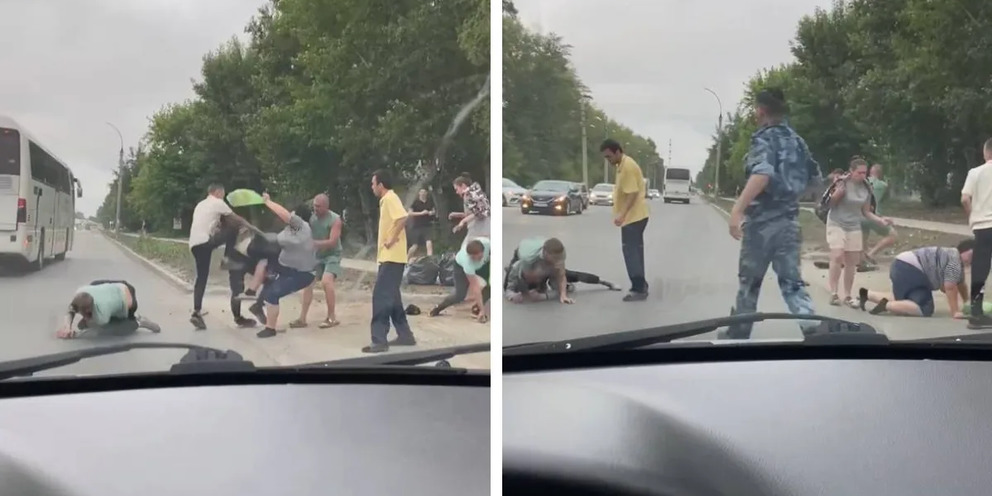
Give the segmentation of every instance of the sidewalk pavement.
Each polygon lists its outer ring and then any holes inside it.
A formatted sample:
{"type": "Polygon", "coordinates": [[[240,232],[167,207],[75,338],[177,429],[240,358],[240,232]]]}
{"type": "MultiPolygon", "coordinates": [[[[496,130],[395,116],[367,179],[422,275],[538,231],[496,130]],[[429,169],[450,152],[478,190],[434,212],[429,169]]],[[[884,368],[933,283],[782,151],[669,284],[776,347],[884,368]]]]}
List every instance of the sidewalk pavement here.
{"type": "MultiPolygon", "coordinates": [[[[367,290],[374,284],[376,264],[370,261],[345,259],[342,265],[362,272],[358,280],[350,280],[346,277],[336,291],[336,319],[342,323],[331,329],[320,329],[316,326],[327,315],[322,288],[317,287],[308,317],[309,328],[287,330],[289,322],[299,317],[302,294],[287,296],[281,303],[280,328],[288,331],[273,338],[259,339],[254,334],[262,328],[244,329],[235,327],[230,312],[230,294],[227,273],[211,273],[211,282],[204,299],[205,319],[209,329],[231,333],[276,363],[282,365],[291,365],[362,356],[361,348],[370,343],[371,292],[367,290]]],[[[415,304],[421,309],[421,316],[407,316],[418,342],[416,347],[393,347],[389,353],[397,353],[491,341],[491,325],[478,323],[472,316],[469,307],[464,304],[454,306],[438,317],[429,317],[426,313],[448,293],[450,288],[438,287],[417,288],[419,292],[404,292],[403,297],[404,305],[415,304]]],[[[137,253],[108,236],[106,236],[127,254],[175,285],[191,290],[191,285],[172,270],[137,253]]],[[[452,358],[449,362],[455,367],[490,369],[490,352],[452,358]]],[[[253,318],[248,310],[250,302],[242,302],[242,315],[253,318]]]]}

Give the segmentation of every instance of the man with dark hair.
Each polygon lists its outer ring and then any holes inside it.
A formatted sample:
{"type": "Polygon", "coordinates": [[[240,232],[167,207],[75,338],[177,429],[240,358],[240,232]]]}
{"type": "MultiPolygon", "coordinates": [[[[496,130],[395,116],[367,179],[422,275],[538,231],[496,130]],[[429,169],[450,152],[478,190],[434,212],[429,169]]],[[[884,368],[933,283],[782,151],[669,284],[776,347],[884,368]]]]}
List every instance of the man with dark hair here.
{"type": "Polygon", "coordinates": [[[407,244],[405,226],[408,215],[401,201],[393,189],[392,176],[386,171],[381,169],[374,172],[371,179],[371,189],[379,199],[379,213],[377,261],[379,265],[372,296],[371,344],[362,348],[364,353],[381,353],[389,350],[390,346],[412,346],[417,343],[409,324],[402,301],[401,285],[407,260],[407,244]],[[387,341],[391,321],[396,330],[398,337],[392,341],[387,341]]]}
{"type": "Polygon", "coordinates": [[[77,315],[81,317],[77,325],[79,332],[96,328],[121,334],[134,332],[139,328],[145,328],[157,334],[161,329],[157,324],[137,315],[138,307],[135,288],[128,281],[98,280],[77,290],[71,301],[65,321],[57,332],[57,338],[70,339],[78,336],[78,332],[71,327],[77,315]]]}
{"type": "Polygon", "coordinates": [[[969,217],[969,223],[975,238],[974,256],[971,271],[971,311],[968,327],[972,329],[992,328],[992,316],[985,315],[983,307],[984,301],[984,287],[992,266],[992,138],[984,143],[983,151],[985,163],[969,170],[962,191],[962,204],[966,213],[969,217]]]}
{"type": "Polygon", "coordinates": [[[608,139],[602,143],[600,150],[607,161],[616,167],[616,177],[613,193],[613,206],[614,224],[621,229],[622,252],[627,272],[631,282],[630,292],[624,296],[623,301],[643,301],[647,299],[649,288],[645,274],[644,233],[649,217],[649,211],[646,199],[646,186],[641,168],[632,158],[625,154],[620,144],[616,140],[608,139]]]}
{"type": "Polygon", "coordinates": [[[560,300],[563,295],[573,292],[577,283],[600,285],[612,290],[621,291],[614,284],[605,280],[594,274],[564,269],[565,281],[564,285],[547,273],[534,268],[526,269],[522,260],[516,260],[511,263],[506,272],[505,287],[504,293],[507,300],[513,303],[519,303],[550,300],[557,296],[560,300]]]}
{"type": "MultiPolygon", "coordinates": [[[[800,249],[799,200],[810,184],[822,180],[822,173],[804,141],[785,121],[787,107],[782,90],[771,88],[759,92],[755,99],[755,116],[760,128],[752,135],[750,149],[746,159],[745,170],[746,183],[732,209],[729,220],[729,234],[741,242],[739,265],[739,288],[733,313],[755,313],[762,282],[770,264],[777,275],[781,293],[791,313],[799,315],[813,315],[814,311],[812,300],[806,289],[800,273],[800,249]]],[[[750,337],[752,325],[739,324],[720,334],[720,338],[745,339],[750,337]]],[[[804,333],[814,332],[819,326],[815,321],[802,321],[800,326],[804,333]]]]}
{"type": "Polygon", "coordinates": [[[965,239],[956,248],[936,247],[926,247],[900,253],[890,268],[891,293],[882,293],[860,288],[858,302],[861,309],[865,311],[865,304],[869,301],[877,304],[869,313],[876,314],[887,312],[897,315],[931,317],[935,309],[932,291],[939,290],[946,295],[951,315],[956,319],[965,319],[965,314],[960,311],[959,302],[965,305],[968,301],[968,288],[966,284],[964,268],[971,264],[975,245],[975,239],[965,239]]]}
{"type": "MultiPolygon", "coordinates": [[[[532,237],[522,240],[514,251],[504,279],[504,291],[510,291],[511,278],[527,273],[535,282],[551,278],[555,286],[561,288],[567,285],[565,265],[565,249],[561,241],[556,238],[532,237]]],[[[570,304],[574,301],[569,298],[566,291],[560,291],[558,296],[561,303],[570,304]]]]}
{"type": "Polygon", "coordinates": [[[190,227],[189,242],[190,251],[194,259],[196,275],[194,284],[193,299],[193,310],[190,320],[198,331],[206,329],[206,324],[201,313],[203,297],[206,289],[211,262],[211,257],[214,250],[225,243],[229,236],[225,233],[220,233],[221,219],[232,220],[234,224],[247,225],[245,220],[233,212],[230,206],[224,201],[225,191],[223,186],[215,183],[208,186],[208,194],[205,199],[199,202],[194,209],[190,227]]]}

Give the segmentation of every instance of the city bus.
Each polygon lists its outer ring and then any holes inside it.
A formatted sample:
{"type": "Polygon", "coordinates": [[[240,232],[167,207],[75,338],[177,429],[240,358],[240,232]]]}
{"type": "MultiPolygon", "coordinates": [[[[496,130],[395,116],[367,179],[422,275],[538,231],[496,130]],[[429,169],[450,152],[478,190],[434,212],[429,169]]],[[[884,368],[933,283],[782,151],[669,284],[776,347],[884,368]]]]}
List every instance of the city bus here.
{"type": "Polygon", "coordinates": [[[68,167],[21,126],[8,117],[0,116],[0,267],[27,265],[39,270],[51,259],[62,260],[72,248],[75,226],[75,199],[82,196],[81,186],[68,167]]]}

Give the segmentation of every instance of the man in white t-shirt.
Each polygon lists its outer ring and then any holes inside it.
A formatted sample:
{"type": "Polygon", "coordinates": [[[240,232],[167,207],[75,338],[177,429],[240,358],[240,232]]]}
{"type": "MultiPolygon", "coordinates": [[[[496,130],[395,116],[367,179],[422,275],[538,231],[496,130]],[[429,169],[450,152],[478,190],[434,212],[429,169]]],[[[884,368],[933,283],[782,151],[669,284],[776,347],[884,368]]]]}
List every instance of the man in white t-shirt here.
{"type": "Polygon", "coordinates": [[[968,328],[973,329],[992,328],[992,317],[983,313],[984,287],[992,266],[992,138],[985,142],[983,150],[986,163],[969,170],[962,191],[962,204],[969,217],[969,224],[975,236],[975,243],[972,256],[971,277],[971,292],[972,300],[968,328]]]}
{"type": "Polygon", "coordinates": [[[199,330],[204,330],[206,326],[201,314],[203,297],[205,292],[213,251],[223,243],[224,239],[217,236],[223,216],[233,220],[235,224],[248,225],[245,220],[233,212],[229,205],[224,201],[225,189],[221,184],[211,184],[208,188],[208,194],[205,199],[198,203],[194,209],[189,236],[189,246],[195,262],[196,276],[194,286],[194,307],[190,322],[199,330]]]}

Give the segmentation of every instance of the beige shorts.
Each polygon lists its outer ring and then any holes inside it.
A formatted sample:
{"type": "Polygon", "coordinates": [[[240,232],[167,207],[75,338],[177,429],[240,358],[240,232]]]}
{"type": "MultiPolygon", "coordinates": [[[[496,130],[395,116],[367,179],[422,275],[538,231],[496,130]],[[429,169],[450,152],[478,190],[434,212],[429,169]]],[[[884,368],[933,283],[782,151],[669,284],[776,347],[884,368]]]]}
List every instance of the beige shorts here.
{"type": "Polygon", "coordinates": [[[846,252],[861,252],[863,249],[863,235],[859,225],[858,230],[850,231],[846,231],[838,226],[828,224],[826,228],[826,239],[830,250],[842,250],[846,252]]]}

